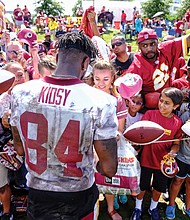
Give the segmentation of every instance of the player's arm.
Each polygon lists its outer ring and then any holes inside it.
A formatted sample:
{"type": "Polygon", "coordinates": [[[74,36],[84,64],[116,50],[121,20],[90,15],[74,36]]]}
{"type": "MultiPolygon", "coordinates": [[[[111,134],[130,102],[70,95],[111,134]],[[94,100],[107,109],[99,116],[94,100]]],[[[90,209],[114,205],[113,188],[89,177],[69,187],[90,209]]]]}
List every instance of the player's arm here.
{"type": "Polygon", "coordinates": [[[117,145],[116,138],[111,138],[113,139],[101,140],[95,140],[94,142],[94,146],[99,159],[99,160],[96,167],[98,172],[105,176],[110,177],[114,176],[117,170],[117,163],[118,165],[117,156],[117,145]]]}
{"type": "Polygon", "coordinates": [[[24,150],[22,142],[17,128],[16,126],[12,126],[11,128],[12,130],[14,145],[14,147],[18,154],[22,156],[24,155],[24,150]]]}

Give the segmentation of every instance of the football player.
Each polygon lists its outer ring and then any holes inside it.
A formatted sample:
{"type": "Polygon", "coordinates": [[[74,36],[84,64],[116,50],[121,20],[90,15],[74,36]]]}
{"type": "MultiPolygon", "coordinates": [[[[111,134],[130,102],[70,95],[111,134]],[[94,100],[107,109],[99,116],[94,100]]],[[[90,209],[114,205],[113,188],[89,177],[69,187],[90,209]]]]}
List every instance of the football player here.
{"type": "Polygon", "coordinates": [[[28,172],[27,177],[27,184],[29,188],[28,217],[32,220],[37,220],[68,219],[72,220],[87,219],[93,219],[93,214],[94,206],[98,198],[99,194],[98,190],[94,182],[94,156],[93,145],[100,161],[96,165],[97,171],[106,176],[111,177],[116,173],[117,167],[117,146],[116,141],[117,131],[116,102],[115,98],[84,83],[80,80],[84,75],[90,60],[96,56],[96,48],[90,39],[81,32],[79,33],[66,33],[59,39],[58,46],[59,47],[57,68],[51,75],[38,80],[32,80],[20,86],[15,87],[12,93],[12,114],[11,122],[13,133],[15,146],[19,154],[25,154],[28,172]]]}
{"type": "Polygon", "coordinates": [[[135,73],[140,75],[143,80],[143,93],[148,94],[146,93],[153,92],[161,92],[165,88],[172,86],[172,80],[176,79],[174,71],[176,65],[180,66],[179,65],[179,58],[185,54],[190,46],[190,35],[183,36],[182,38],[178,38],[173,40],[163,42],[159,44],[158,42],[158,38],[155,31],[151,29],[143,29],[138,35],[138,45],[140,51],[135,54],[134,61],[130,66],[127,72],[130,73],[135,73]]]}

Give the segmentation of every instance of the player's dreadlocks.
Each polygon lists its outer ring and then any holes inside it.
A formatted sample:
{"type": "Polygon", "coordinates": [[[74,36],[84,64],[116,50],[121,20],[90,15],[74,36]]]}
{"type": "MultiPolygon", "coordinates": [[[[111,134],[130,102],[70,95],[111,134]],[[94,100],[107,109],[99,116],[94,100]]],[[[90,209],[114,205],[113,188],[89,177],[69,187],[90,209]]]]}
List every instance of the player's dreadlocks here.
{"type": "Polygon", "coordinates": [[[78,49],[82,51],[88,55],[91,59],[95,58],[97,54],[97,50],[90,38],[82,32],[77,33],[69,32],[61,36],[57,44],[57,48],[61,49],[63,48],[67,49],[72,48],[78,49]]]}

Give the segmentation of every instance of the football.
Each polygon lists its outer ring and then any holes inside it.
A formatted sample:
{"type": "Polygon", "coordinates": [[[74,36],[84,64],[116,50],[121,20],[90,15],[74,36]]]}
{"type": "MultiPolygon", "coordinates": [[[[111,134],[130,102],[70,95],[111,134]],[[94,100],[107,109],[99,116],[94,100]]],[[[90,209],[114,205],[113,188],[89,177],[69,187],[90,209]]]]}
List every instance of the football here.
{"type": "Polygon", "coordinates": [[[12,73],[6,70],[0,70],[0,94],[2,94],[2,93],[7,91],[12,85],[15,79],[15,75],[12,73]]]}
{"type": "Polygon", "coordinates": [[[154,142],[163,136],[164,134],[165,129],[157,123],[145,120],[143,121],[139,121],[130,126],[126,129],[124,133],[124,137],[129,141],[135,144],[144,145],[149,144],[154,142]]]}
{"type": "Polygon", "coordinates": [[[160,93],[156,92],[152,92],[145,94],[145,106],[150,109],[154,109],[158,108],[158,103],[160,95],[160,93]]]}
{"type": "Polygon", "coordinates": [[[181,128],[183,132],[189,136],[190,136],[190,121],[188,120],[181,128]]]}

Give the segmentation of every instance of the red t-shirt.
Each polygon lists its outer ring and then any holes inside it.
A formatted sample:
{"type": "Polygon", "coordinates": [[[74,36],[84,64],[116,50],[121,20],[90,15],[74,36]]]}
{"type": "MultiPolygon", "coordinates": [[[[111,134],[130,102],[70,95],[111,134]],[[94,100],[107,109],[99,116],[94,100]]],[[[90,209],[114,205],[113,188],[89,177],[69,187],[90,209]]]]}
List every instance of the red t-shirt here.
{"type": "Polygon", "coordinates": [[[125,101],[122,97],[118,96],[116,97],[117,101],[117,105],[116,110],[117,118],[119,119],[126,118],[127,116],[128,111],[126,105],[125,101]]]}
{"type": "Polygon", "coordinates": [[[13,13],[15,20],[22,21],[23,19],[23,13],[21,9],[19,8],[15,8],[17,9],[14,9],[13,13]]]}
{"type": "Polygon", "coordinates": [[[153,92],[161,92],[164,88],[169,87],[171,86],[173,73],[172,72],[172,71],[174,67],[179,61],[178,62],[179,57],[183,56],[182,39],[180,38],[176,38],[175,40],[171,41],[167,41],[160,44],[159,43],[158,50],[158,57],[156,62],[152,63],[148,61],[142,56],[141,52],[139,52],[134,55],[134,59],[132,63],[127,71],[127,73],[134,73],[140,75],[143,80],[143,85],[142,89],[144,93],[153,92]]]}
{"type": "Polygon", "coordinates": [[[126,22],[126,16],[127,18],[126,13],[122,13],[121,16],[121,22],[126,22]]]}
{"type": "Polygon", "coordinates": [[[179,20],[181,21],[176,22],[175,26],[176,24],[176,33],[177,33],[181,34],[183,31],[184,30],[180,27],[183,27],[184,24],[183,21],[179,20]]]}
{"type": "Polygon", "coordinates": [[[181,90],[183,88],[190,88],[190,84],[185,77],[180,77],[182,78],[177,79],[172,82],[172,86],[181,90]]]}
{"type": "Polygon", "coordinates": [[[185,15],[186,21],[189,22],[190,22],[190,12],[187,12],[185,15]]]}
{"type": "MultiPolygon", "coordinates": [[[[155,122],[160,125],[165,129],[167,129],[167,134],[165,134],[158,140],[170,140],[176,138],[181,138],[182,134],[181,128],[182,124],[181,120],[178,116],[174,115],[170,118],[167,118],[160,114],[159,110],[149,110],[143,115],[142,120],[148,120],[154,122],[155,122]]],[[[141,166],[142,166],[155,169],[160,170],[160,166],[161,160],[162,160],[164,155],[168,154],[171,148],[172,144],[172,142],[166,142],[162,143],[154,143],[147,145],[144,146],[142,151],[141,160],[141,166]]]]}

